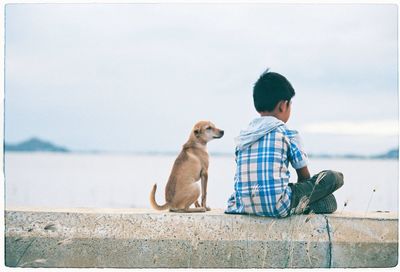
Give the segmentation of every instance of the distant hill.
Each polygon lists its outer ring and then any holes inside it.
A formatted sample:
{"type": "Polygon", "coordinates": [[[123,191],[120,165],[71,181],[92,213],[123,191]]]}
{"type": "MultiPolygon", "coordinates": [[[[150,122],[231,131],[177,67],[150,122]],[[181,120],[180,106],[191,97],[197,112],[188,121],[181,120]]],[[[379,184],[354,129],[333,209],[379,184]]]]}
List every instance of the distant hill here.
{"type": "Polygon", "coordinates": [[[7,144],[6,142],[4,147],[6,152],[37,152],[41,151],[54,152],[69,152],[69,150],[68,149],[64,147],[58,146],[50,142],[42,140],[38,138],[32,138],[23,142],[15,144],[7,144]]]}
{"type": "Polygon", "coordinates": [[[393,149],[384,154],[373,156],[373,158],[386,159],[398,159],[399,157],[399,149],[393,149]]]}

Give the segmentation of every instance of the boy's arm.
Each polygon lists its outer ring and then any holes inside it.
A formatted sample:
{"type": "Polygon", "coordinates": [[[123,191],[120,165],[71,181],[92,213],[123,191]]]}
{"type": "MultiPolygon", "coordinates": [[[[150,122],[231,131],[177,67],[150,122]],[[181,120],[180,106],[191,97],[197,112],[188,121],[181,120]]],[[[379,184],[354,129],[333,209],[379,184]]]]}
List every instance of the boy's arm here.
{"type": "Polygon", "coordinates": [[[307,166],[308,162],[307,154],[304,150],[301,139],[297,131],[291,130],[287,130],[287,135],[289,139],[289,160],[293,167],[296,170],[298,178],[298,182],[301,182],[310,179],[311,175],[310,174],[307,166]]]}
{"type": "Polygon", "coordinates": [[[309,179],[311,177],[307,166],[297,169],[296,170],[298,178],[298,182],[299,182],[309,179]]]}

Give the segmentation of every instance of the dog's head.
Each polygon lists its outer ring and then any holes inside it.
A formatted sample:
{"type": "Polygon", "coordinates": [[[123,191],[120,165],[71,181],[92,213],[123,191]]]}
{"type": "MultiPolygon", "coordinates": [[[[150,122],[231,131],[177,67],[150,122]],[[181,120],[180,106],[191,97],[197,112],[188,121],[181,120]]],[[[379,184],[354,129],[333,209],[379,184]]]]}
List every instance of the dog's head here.
{"type": "Polygon", "coordinates": [[[200,122],[196,123],[192,131],[193,134],[195,138],[201,142],[206,143],[214,139],[220,138],[224,135],[224,131],[220,129],[216,128],[214,124],[208,121],[198,121],[200,122]]]}

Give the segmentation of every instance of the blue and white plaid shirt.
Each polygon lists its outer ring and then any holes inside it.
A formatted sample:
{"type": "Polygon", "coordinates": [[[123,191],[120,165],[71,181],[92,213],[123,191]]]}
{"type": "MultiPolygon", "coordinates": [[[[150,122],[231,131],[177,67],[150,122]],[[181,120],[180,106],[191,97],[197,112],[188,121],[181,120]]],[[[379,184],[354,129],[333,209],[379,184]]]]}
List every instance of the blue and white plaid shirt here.
{"type": "Polygon", "coordinates": [[[301,168],[307,165],[307,156],[302,147],[298,132],[287,128],[284,123],[274,117],[259,117],[252,121],[247,130],[243,130],[237,139],[236,160],[237,165],[236,169],[235,178],[234,192],[229,199],[226,213],[241,213],[275,217],[285,217],[290,215],[290,210],[291,188],[288,186],[290,175],[288,168],[290,162],[295,169],[301,168]]]}

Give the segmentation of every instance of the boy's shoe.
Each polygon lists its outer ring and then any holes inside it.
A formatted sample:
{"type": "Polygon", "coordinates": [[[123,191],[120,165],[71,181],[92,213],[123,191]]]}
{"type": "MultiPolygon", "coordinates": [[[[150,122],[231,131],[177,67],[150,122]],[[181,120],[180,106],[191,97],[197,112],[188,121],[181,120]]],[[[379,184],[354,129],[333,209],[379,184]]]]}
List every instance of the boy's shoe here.
{"type": "Polygon", "coordinates": [[[313,203],[312,203],[305,209],[304,214],[308,214],[312,212],[316,214],[327,213],[332,213],[336,211],[337,209],[337,203],[335,198],[333,194],[331,194],[327,196],[313,203]]]}

